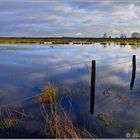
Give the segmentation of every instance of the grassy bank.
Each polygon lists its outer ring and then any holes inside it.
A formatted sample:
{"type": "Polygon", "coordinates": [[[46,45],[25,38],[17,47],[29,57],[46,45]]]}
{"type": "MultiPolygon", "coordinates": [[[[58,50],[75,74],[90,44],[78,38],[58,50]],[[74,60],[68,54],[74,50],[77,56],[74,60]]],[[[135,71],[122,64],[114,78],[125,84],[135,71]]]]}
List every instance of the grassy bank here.
{"type": "Polygon", "coordinates": [[[140,39],[132,38],[73,38],[67,37],[69,38],[63,37],[59,38],[0,38],[0,44],[49,44],[47,45],[56,44],[67,44],[71,43],[76,44],[88,44],[99,43],[103,44],[112,43],[124,45],[128,45],[126,44],[133,45],[140,44],[140,39]]]}

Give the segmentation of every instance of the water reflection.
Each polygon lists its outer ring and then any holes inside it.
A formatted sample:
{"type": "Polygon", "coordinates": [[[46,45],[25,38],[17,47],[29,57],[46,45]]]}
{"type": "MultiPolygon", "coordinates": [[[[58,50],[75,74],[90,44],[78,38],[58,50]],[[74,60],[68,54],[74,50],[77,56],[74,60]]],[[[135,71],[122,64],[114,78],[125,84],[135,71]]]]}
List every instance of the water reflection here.
{"type": "MultiPolygon", "coordinates": [[[[115,46],[122,48],[128,48],[126,47],[130,46],[132,50],[135,50],[140,48],[140,44],[132,43],[127,44],[129,43],[115,43],[117,44],[114,43],[114,47],[115,46]]],[[[113,45],[113,44],[109,43],[100,43],[100,45],[104,48],[105,48],[111,45],[112,47],[113,45]]]]}
{"type": "Polygon", "coordinates": [[[131,49],[135,50],[140,48],[140,44],[134,44],[130,45],[131,47],[131,49]]]}
{"type": "MultiPolygon", "coordinates": [[[[36,137],[41,136],[45,136],[40,131],[39,126],[43,126],[39,108],[34,99],[32,99],[22,102],[16,102],[16,104],[10,104],[11,103],[24,98],[39,94],[42,90],[44,85],[48,82],[52,83],[56,87],[66,87],[70,89],[70,93],[62,98],[61,104],[66,110],[71,111],[71,116],[76,124],[80,126],[86,124],[85,127],[93,132],[99,137],[106,138],[121,137],[125,137],[126,132],[135,127],[140,129],[139,108],[139,87],[135,84],[133,91],[129,90],[131,75],[131,62],[132,54],[138,55],[140,51],[139,49],[135,50],[131,46],[127,45],[124,47],[112,44],[109,46],[104,46],[97,44],[91,45],[66,45],[54,47],[52,48],[48,46],[31,46],[0,45],[0,94],[0,108],[4,105],[18,107],[24,108],[28,112],[32,112],[32,117],[27,119],[25,124],[23,124],[24,130],[24,137],[28,137],[30,135],[27,131],[33,134],[36,133],[36,137]],[[90,79],[91,69],[91,60],[97,60],[97,80],[96,87],[95,110],[95,114],[91,115],[89,112],[90,79]],[[73,65],[74,63],[88,61],[83,64],[73,65]],[[62,66],[67,65],[67,68],[62,66]],[[16,49],[9,49],[10,47],[16,49]]],[[[59,94],[63,93],[60,89],[59,94]]]]}

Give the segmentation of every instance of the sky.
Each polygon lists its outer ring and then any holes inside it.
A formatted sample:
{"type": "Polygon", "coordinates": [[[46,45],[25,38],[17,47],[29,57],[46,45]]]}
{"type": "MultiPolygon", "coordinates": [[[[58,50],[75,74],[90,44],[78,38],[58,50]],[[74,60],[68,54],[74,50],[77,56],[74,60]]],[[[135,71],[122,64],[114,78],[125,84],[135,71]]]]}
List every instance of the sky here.
{"type": "Polygon", "coordinates": [[[102,37],[105,32],[108,36],[117,37],[121,34],[125,34],[130,37],[133,32],[140,32],[140,1],[136,0],[120,0],[62,0],[0,0],[0,37],[102,37]]]}

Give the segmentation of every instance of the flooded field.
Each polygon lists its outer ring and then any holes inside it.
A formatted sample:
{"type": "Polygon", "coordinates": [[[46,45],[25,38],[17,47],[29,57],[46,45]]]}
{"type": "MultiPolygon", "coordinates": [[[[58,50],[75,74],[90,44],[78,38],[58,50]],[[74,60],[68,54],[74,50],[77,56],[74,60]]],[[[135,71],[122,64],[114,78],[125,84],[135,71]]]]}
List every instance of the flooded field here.
{"type": "Polygon", "coordinates": [[[78,137],[89,138],[93,137],[102,138],[124,138],[129,137],[132,133],[140,130],[140,84],[140,51],[139,46],[131,45],[121,46],[112,44],[108,45],[92,44],[85,45],[78,44],[80,45],[58,45],[54,46],[40,45],[0,45],[0,126],[0,137],[22,137],[26,138],[29,137],[35,138],[39,137],[43,138],[56,137],[60,138],[61,137],[78,137]],[[92,60],[96,60],[96,81],[94,114],[90,114],[90,100],[91,64],[92,60]],[[136,73],[136,77],[133,89],[130,91],[130,86],[132,71],[132,55],[136,55],[136,62],[137,66],[136,73]],[[63,132],[59,132],[64,122],[66,124],[63,132]],[[66,128],[71,131],[72,135],[66,132],[66,128]],[[44,97],[42,93],[48,93],[44,97]],[[61,136],[65,130],[65,135],[61,136]],[[47,97],[49,92],[51,96],[47,97]],[[54,129],[55,125],[58,129],[54,129]]]}

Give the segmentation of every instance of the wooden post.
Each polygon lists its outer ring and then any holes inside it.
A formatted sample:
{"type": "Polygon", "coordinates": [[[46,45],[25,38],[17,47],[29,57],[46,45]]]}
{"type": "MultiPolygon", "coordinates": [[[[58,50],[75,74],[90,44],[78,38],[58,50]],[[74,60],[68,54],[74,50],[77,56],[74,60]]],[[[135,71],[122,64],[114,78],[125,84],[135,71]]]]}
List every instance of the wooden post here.
{"type": "Polygon", "coordinates": [[[92,64],[91,75],[91,84],[90,97],[90,113],[93,114],[94,112],[95,96],[95,89],[96,75],[96,61],[94,60],[92,60],[92,64]]]}
{"type": "Polygon", "coordinates": [[[134,82],[136,77],[136,55],[133,55],[132,60],[132,75],[130,85],[130,90],[132,90],[134,86],[134,82]]]}

